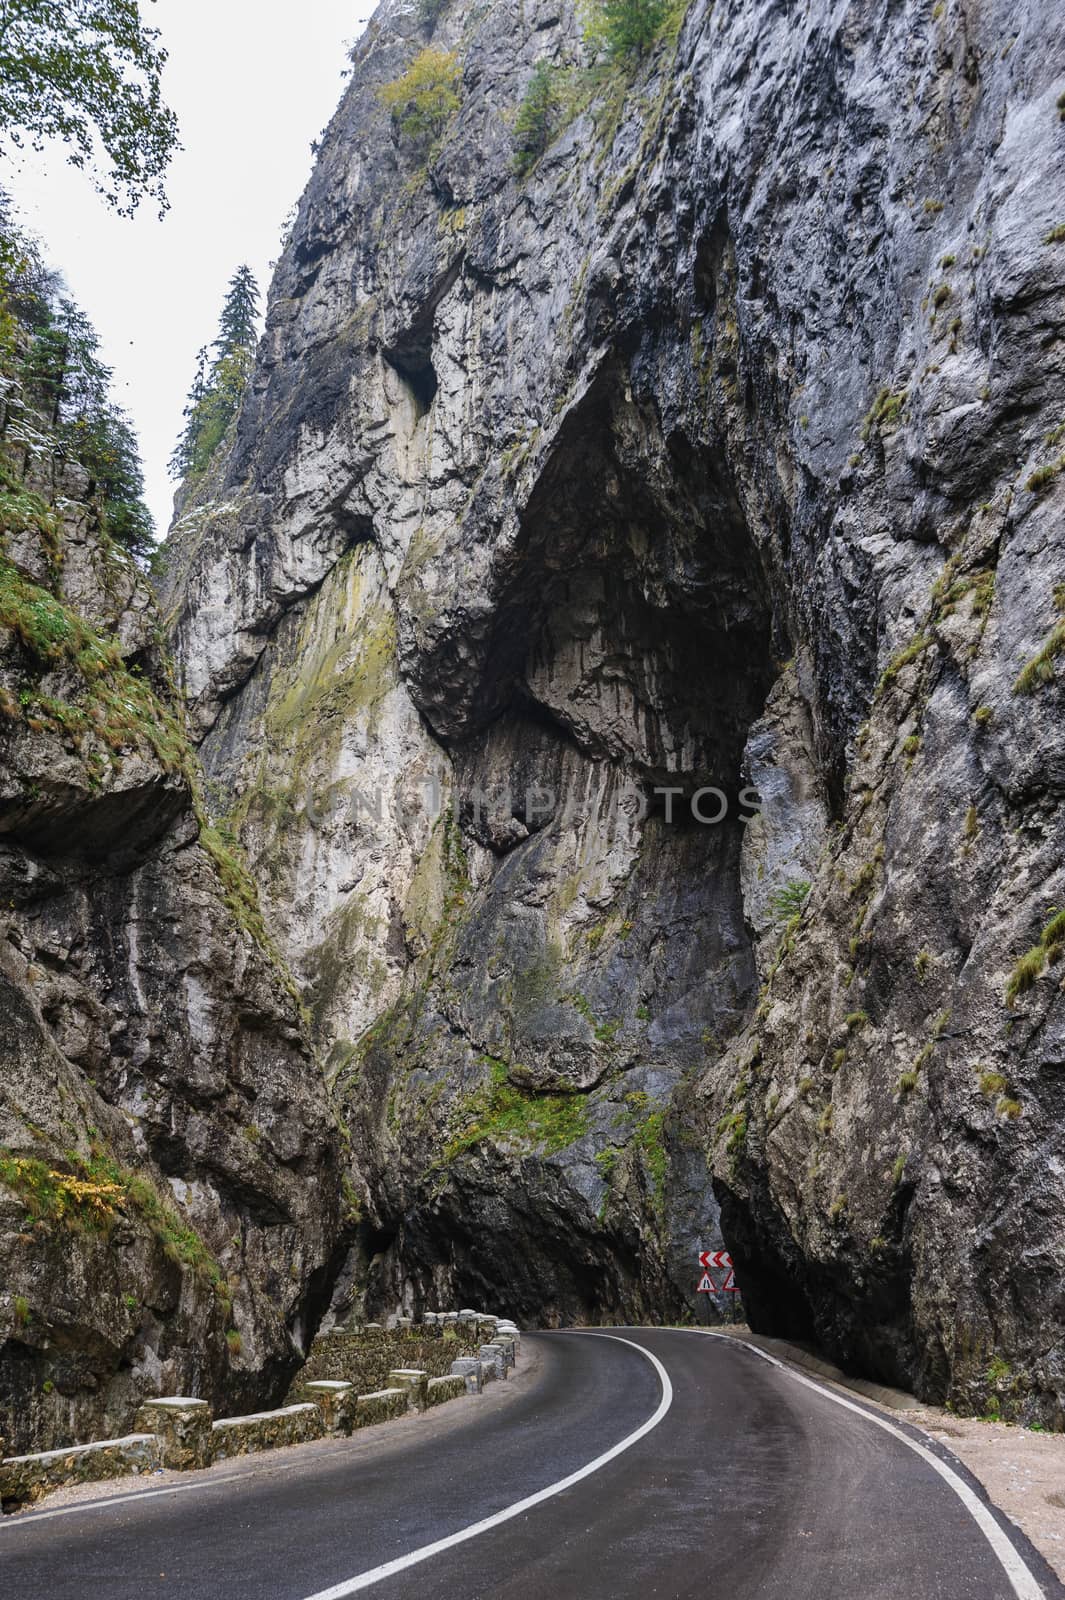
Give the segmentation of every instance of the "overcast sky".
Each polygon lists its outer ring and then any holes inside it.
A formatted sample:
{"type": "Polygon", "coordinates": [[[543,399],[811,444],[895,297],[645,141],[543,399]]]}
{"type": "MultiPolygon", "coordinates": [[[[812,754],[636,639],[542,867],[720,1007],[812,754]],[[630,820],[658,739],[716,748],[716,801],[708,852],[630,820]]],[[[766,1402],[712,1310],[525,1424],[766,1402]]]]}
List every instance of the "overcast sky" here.
{"type": "Polygon", "coordinates": [[[286,216],[306,184],[312,161],[310,143],[328,122],[343,90],[347,47],[361,32],[375,5],[367,0],[156,0],[141,7],[169,51],[163,92],[179,118],[183,150],[173,162],[167,185],[172,207],[162,222],[146,201],[132,221],[116,217],[95,192],[88,178],[65,165],[60,147],[16,165],[0,163],[0,182],[8,188],[24,221],[41,236],[49,262],[62,271],[74,297],[90,317],[102,339],[104,357],[115,369],[115,397],[130,413],[142,445],[148,500],[160,536],[166,531],[174,487],[166,474],[199,347],[212,341],[227,279],[240,262],[249,262],[265,292],[286,216]]]}

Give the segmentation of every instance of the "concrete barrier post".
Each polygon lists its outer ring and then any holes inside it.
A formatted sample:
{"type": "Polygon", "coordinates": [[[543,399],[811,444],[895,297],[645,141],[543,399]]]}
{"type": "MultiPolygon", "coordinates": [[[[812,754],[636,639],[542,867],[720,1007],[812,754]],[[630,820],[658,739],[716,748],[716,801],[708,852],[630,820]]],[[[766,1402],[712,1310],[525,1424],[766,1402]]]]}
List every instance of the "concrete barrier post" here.
{"type": "Polygon", "coordinates": [[[209,1466],[213,1458],[212,1412],[206,1401],[182,1396],[159,1398],[142,1404],[137,1414],[135,1426],[138,1432],[154,1434],[158,1439],[161,1466],[173,1470],[198,1470],[209,1466]]]}

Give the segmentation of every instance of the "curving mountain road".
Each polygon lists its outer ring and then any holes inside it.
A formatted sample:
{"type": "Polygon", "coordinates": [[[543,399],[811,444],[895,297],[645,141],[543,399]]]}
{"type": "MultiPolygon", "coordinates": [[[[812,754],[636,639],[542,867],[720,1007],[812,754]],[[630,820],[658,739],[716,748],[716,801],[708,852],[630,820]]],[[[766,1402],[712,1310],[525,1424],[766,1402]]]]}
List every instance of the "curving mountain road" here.
{"type": "Polygon", "coordinates": [[[255,1459],[183,1482],[12,1517],[0,1525],[0,1594],[23,1600],[133,1600],[160,1593],[198,1600],[334,1600],[369,1591],[389,1600],[766,1600],[1065,1600],[1065,1591],[1014,1527],[990,1508],[957,1463],[916,1433],[724,1339],[675,1330],[525,1335],[538,1375],[380,1431],[255,1459]]]}

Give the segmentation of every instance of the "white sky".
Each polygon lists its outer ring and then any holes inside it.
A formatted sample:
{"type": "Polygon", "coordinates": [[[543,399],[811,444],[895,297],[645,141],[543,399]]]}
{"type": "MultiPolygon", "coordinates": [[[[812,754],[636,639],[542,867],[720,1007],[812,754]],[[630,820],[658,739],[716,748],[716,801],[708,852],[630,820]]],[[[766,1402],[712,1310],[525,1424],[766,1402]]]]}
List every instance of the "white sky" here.
{"type": "Polygon", "coordinates": [[[50,263],[59,270],[101,336],[103,357],[115,370],[114,397],[130,414],[141,444],[148,502],[161,537],[168,525],[174,487],[165,467],[179,432],[198,347],[212,341],[226,284],[237,264],[249,262],[265,294],[285,218],[307,182],[313,160],[309,144],[327,124],[342,93],[347,46],[360,34],[375,5],[369,0],[157,0],[141,6],[147,22],[160,30],[169,57],[163,81],[165,98],[178,115],[183,150],[174,158],[166,183],[172,207],[161,223],[152,204],[143,201],[133,220],[118,218],[96,193],[88,177],[65,165],[61,146],[25,159],[20,167],[0,159],[0,181],[9,191],[22,218],[41,238],[50,263]]]}

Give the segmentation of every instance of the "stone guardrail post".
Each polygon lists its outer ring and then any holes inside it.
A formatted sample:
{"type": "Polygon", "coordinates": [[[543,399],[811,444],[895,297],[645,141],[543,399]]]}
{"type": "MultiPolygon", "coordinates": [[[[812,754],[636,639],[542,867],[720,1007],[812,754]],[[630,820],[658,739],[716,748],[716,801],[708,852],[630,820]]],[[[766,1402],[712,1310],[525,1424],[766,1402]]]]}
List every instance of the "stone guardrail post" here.
{"type": "Polygon", "coordinates": [[[482,1363],[475,1357],[461,1357],[452,1362],[450,1369],[451,1375],[464,1377],[467,1392],[471,1394],[481,1394],[483,1387],[483,1374],[482,1363]]]}
{"type": "Polygon", "coordinates": [[[425,1411],[427,1404],[428,1372],[418,1369],[395,1369],[388,1374],[388,1387],[406,1389],[409,1409],[418,1412],[425,1411]]]}
{"type": "Polygon", "coordinates": [[[160,1398],[143,1403],[137,1412],[136,1425],[138,1432],[153,1434],[159,1439],[160,1464],[165,1468],[182,1471],[203,1469],[213,1461],[213,1413],[206,1401],[182,1396],[160,1398]]]}
{"type": "Polygon", "coordinates": [[[502,1379],[507,1376],[507,1367],[502,1346],[494,1343],[483,1344],[478,1351],[478,1358],[486,1370],[490,1369],[495,1377],[502,1379]]]}
{"type": "Polygon", "coordinates": [[[517,1348],[514,1340],[510,1335],[497,1333],[493,1342],[499,1345],[503,1352],[506,1365],[509,1370],[513,1369],[516,1363],[517,1355],[517,1348]]]}
{"type": "Polygon", "coordinates": [[[348,1435],[354,1430],[357,1395],[353,1384],[345,1381],[319,1380],[305,1384],[302,1391],[308,1399],[318,1405],[321,1411],[325,1430],[330,1435],[348,1435]]]}

